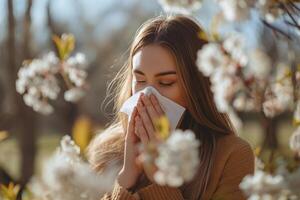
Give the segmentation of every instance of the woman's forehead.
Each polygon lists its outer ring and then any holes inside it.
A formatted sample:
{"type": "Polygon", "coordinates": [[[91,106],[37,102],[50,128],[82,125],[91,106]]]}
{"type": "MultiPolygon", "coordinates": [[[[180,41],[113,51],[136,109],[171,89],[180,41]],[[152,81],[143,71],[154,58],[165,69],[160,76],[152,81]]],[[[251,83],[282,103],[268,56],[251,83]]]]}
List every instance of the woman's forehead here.
{"type": "Polygon", "coordinates": [[[173,56],[169,50],[159,45],[148,45],[142,48],[133,56],[132,63],[133,70],[137,69],[144,72],[145,73],[149,72],[156,73],[163,71],[176,71],[176,62],[173,56]]]}

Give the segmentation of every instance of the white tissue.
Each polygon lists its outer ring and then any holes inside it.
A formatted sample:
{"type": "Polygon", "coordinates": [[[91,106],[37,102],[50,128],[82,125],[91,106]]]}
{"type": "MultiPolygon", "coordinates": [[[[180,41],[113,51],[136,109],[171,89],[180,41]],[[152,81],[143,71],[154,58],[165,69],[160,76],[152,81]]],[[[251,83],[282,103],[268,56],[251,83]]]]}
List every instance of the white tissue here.
{"type": "Polygon", "coordinates": [[[160,104],[170,123],[170,127],[171,131],[176,129],[177,126],[185,110],[185,108],[184,107],[169,99],[161,95],[154,87],[150,86],[147,87],[131,96],[130,98],[125,101],[120,110],[120,112],[124,113],[128,115],[128,119],[130,119],[134,108],[137,104],[139,97],[142,92],[146,95],[154,94],[157,98],[160,104]]]}

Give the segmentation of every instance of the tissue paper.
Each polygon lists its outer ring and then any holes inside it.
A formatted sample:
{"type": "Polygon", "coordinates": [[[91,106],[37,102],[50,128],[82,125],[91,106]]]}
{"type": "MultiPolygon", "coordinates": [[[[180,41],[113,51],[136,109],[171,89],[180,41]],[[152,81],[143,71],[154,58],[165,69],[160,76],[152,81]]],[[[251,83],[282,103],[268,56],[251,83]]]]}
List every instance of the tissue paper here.
{"type": "Polygon", "coordinates": [[[128,117],[129,120],[130,118],[134,108],[136,106],[141,93],[143,92],[146,95],[154,94],[157,98],[160,104],[170,123],[170,127],[171,131],[176,129],[177,126],[185,110],[186,109],[182,106],[162,95],[153,87],[149,86],[131,96],[130,98],[125,101],[120,110],[120,112],[125,113],[128,117]]]}

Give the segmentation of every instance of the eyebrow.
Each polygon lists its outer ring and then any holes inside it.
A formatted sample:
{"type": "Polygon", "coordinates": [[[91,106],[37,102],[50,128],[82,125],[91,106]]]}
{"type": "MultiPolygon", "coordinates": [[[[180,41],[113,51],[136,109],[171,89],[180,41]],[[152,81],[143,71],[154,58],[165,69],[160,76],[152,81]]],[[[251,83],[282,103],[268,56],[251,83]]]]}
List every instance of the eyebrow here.
{"type": "MultiPolygon", "coordinates": [[[[157,77],[167,75],[175,74],[176,75],[177,74],[176,71],[163,71],[165,72],[161,72],[155,75],[155,77],[157,77]]],[[[145,75],[143,72],[137,69],[135,69],[134,72],[135,73],[143,75],[145,75]]]]}

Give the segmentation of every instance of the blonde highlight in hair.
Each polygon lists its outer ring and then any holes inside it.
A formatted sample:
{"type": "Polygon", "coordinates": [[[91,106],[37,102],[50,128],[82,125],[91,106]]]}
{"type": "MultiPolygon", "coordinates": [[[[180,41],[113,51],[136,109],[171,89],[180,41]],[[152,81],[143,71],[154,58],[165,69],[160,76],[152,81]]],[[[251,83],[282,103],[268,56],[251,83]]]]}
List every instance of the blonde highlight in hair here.
{"type": "MultiPolygon", "coordinates": [[[[114,109],[115,117],[111,124],[106,131],[112,133],[116,131],[116,127],[122,127],[122,118],[118,112],[122,105],[132,94],[132,88],[131,84],[132,78],[132,58],[139,50],[148,45],[152,44],[161,45],[171,52],[176,62],[176,69],[179,75],[179,80],[182,86],[187,104],[187,110],[184,114],[181,123],[177,128],[184,129],[189,129],[193,131],[202,144],[199,150],[200,154],[200,168],[194,180],[184,185],[180,188],[183,192],[189,193],[191,199],[200,199],[207,187],[214,159],[216,146],[216,139],[222,135],[235,134],[234,129],[227,115],[219,112],[214,102],[213,95],[210,88],[210,81],[198,69],[196,65],[197,52],[207,42],[197,37],[202,30],[199,25],[192,19],[181,15],[174,16],[160,16],[145,22],[137,32],[134,40],[131,46],[129,57],[127,61],[110,84],[109,89],[113,93],[112,98],[114,98],[114,109]],[[192,192],[184,190],[187,188],[193,188],[192,192]]],[[[110,160],[106,157],[95,153],[100,151],[102,141],[97,142],[96,138],[91,148],[89,148],[89,156],[100,157],[103,159],[90,159],[92,162],[105,163],[105,159],[110,160]]],[[[118,153],[123,155],[124,143],[116,143],[121,147],[107,150],[107,154],[112,155],[118,155],[111,152],[115,151],[122,151],[118,153]]],[[[124,134],[116,134],[120,141],[124,141],[124,134]]]]}

